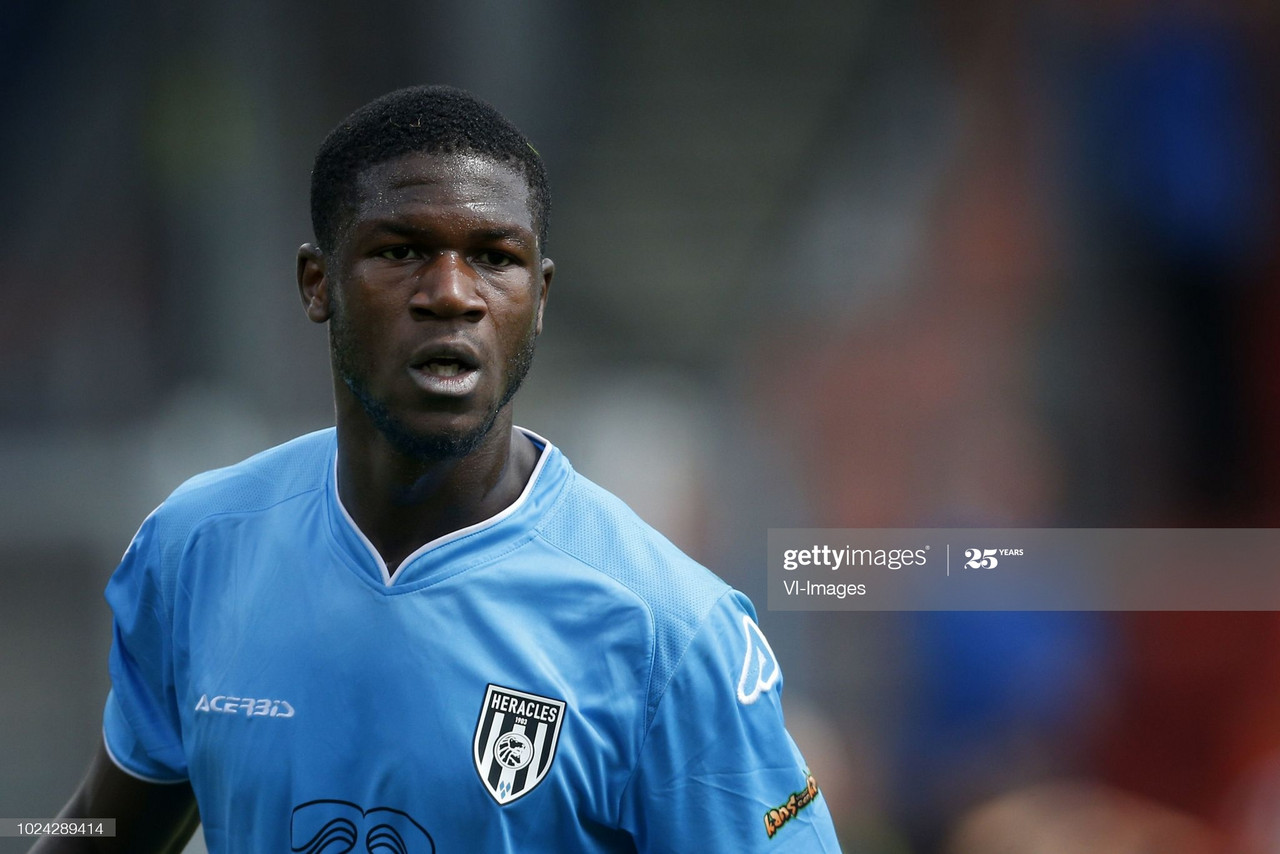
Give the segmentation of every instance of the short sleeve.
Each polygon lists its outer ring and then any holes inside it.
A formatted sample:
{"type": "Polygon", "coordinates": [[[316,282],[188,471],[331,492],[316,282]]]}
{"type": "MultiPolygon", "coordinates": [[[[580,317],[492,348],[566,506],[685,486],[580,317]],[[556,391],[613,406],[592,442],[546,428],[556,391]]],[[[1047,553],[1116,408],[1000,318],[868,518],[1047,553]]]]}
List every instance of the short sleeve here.
{"type": "Polygon", "coordinates": [[[750,601],[732,590],[715,605],[680,660],[658,703],[620,809],[623,825],[634,836],[639,852],[790,852],[839,852],[839,847],[826,802],[784,725],[780,696],[782,680],[778,663],[757,625],[750,601]]]}
{"type": "Polygon", "coordinates": [[[179,782],[188,778],[173,676],[172,623],[171,608],[166,604],[160,582],[160,544],[158,540],[156,514],[152,514],[143,524],[108,583],[105,596],[113,612],[113,637],[109,665],[112,686],[104,711],[104,741],[113,761],[124,771],[149,782],[179,782]]]}

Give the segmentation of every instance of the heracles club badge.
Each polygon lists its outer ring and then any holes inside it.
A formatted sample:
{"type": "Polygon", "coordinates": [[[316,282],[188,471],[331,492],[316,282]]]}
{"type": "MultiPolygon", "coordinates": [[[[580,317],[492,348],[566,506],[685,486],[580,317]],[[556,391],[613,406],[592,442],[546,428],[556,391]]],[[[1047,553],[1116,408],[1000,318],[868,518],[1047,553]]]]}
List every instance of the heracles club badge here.
{"type": "Polygon", "coordinates": [[[553,762],[565,708],[564,701],[488,684],[476,729],[473,746],[473,755],[476,769],[489,794],[502,806],[510,803],[531,791],[544,779],[553,762]]]}

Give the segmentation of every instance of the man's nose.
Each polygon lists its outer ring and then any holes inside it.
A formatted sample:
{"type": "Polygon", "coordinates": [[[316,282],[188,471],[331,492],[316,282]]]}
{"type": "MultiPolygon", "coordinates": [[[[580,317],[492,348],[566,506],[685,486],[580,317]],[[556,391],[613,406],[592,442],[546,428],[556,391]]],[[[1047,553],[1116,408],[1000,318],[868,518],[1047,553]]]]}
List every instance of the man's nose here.
{"type": "Polygon", "coordinates": [[[462,254],[452,251],[436,252],[427,264],[423,265],[416,277],[415,287],[410,300],[410,309],[417,318],[448,318],[465,317],[471,320],[479,320],[486,313],[486,304],[478,292],[479,275],[462,254]]]}

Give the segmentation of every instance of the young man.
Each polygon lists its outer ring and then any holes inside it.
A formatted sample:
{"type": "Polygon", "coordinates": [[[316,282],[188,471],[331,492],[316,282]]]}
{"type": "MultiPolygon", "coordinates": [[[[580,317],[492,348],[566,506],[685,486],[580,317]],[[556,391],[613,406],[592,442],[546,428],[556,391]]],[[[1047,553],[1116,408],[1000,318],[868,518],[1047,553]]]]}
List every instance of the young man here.
{"type": "Polygon", "coordinates": [[[542,161],[523,136],[491,107],[456,89],[429,87],[396,91],[358,110],[329,135],[318,154],[311,184],[315,242],[299,250],[298,281],[308,318],[329,325],[337,426],[185,483],[145,521],[106,590],[116,621],[102,751],[63,815],[117,819],[118,850],[179,851],[199,817],[211,852],[393,850],[407,852],[837,851],[832,818],[782,722],[779,668],[745,598],[685,556],[610,495],[581,477],[549,442],[512,424],[512,400],[531,363],[555,266],[544,255],[549,198],[542,161]]]}

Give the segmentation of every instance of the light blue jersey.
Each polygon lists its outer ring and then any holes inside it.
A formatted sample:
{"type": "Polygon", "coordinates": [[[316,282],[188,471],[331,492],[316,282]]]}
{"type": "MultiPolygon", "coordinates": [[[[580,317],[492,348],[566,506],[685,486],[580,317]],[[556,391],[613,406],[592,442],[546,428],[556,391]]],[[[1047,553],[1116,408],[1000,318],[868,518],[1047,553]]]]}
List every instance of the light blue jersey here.
{"type": "Polygon", "coordinates": [[[334,431],[311,434],[183,485],[145,521],[106,589],[115,620],[104,738],[117,765],[150,782],[192,781],[210,852],[595,852],[832,852],[838,850],[828,808],[782,723],[780,672],[747,599],[681,553],[613,497],[577,474],[554,447],[529,433],[543,451],[523,495],[499,515],[420,547],[391,575],[337,498],[334,431]]]}

